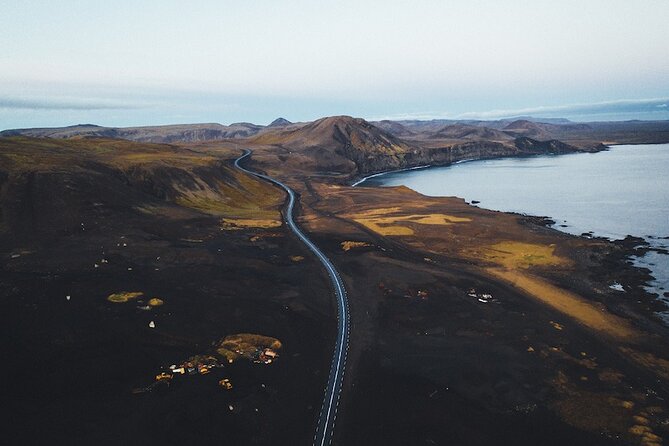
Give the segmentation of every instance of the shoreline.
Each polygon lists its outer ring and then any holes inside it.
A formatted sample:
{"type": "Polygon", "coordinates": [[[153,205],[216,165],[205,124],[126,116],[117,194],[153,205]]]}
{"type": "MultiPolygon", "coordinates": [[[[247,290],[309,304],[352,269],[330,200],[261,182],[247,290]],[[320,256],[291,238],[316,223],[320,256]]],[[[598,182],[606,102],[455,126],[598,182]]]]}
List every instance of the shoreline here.
{"type": "Polygon", "coordinates": [[[350,187],[356,187],[369,179],[389,174],[409,171],[433,168],[440,167],[447,167],[459,164],[475,161],[480,161],[484,160],[493,159],[514,158],[518,156],[509,156],[507,157],[483,158],[472,158],[460,160],[453,162],[445,164],[430,164],[411,167],[401,169],[397,169],[379,172],[366,176],[350,184],[350,187]]]}
{"type": "MultiPolygon", "coordinates": [[[[554,216],[544,216],[521,212],[510,212],[482,206],[483,209],[528,218],[545,227],[573,237],[588,239],[597,239],[625,247],[626,253],[625,257],[635,269],[642,273],[647,273],[651,277],[631,285],[641,287],[653,299],[666,306],[665,310],[655,312],[656,316],[667,326],[669,326],[669,299],[666,295],[668,290],[662,287],[661,278],[654,275],[652,259],[644,260],[646,254],[654,252],[660,255],[667,255],[667,246],[654,244],[650,240],[657,240],[658,236],[626,234],[618,236],[600,234],[590,231],[579,233],[566,230],[566,227],[561,227],[554,216]],[[640,243],[629,245],[628,240],[638,239],[640,243]],[[542,219],[542,223],[537,222],[542,219]]],[[[368,180],[389,174],[429,168],[448,167],[469,162],[493,159],[519,158],[519,156],[504,156],[491,158],[473,158],[461,160],[452,163],[427,165],[374,173],[352,183],[350,187],[357,187],[368,180]]],[[[615,147],[625,146],[656,145],[663,143],[639,144],[608,144],[603,151],[607,151],[615,147]]],[[[548,154],[544,155],[530,155],[526,157],[549,156],[559,156],[568,154],[548,154]]],[[[470,206],[479,207],[478,203],[467,202],[463,197],[458,197],[470,206]]],[[[386,187],[384,186],[363,186],[367,187],[386,187]]],[[[419,191],[411,189],[420,194],[424,195],[419,191]]]]}
{"type": "MultiPolygon", "coordinates": [[[[401,172],[424,169],[434,167],[443,167],[447,165],[442,166],[428,165],[422,165],[420,166],[412,167],[408,168],[386,171],[375,173],[364,177],[356,181],[349,186],[352,187],[357,187],[358,185],[371,178],[377,177],[391,173],[401,172]]],[[[451,163],[454,164],[456,163],[451,163]]]]}
{"type": "Polygon", "coordinates": [[[593,152],[582,152],[533,154],[526,154],[473,158],[469,158],[443,164],[430,164],[378,172],[366,176],[350,184],[349,187],[356,187],[369,179],[389,174],[424,169],[455,166],[455,165],[478,161],[522,158],[532,158],[540,156],[560,156],[577,154],[596,153],[609,150],[609,145],[604,149],[593,152]]]}
{"type": "Polygon", "coordinates": [[[584,153],[596,154],[597,153],[609,151],[612,147],[627,146],[652,145],[658,145],[669,144],[669,141],[665,142],[654,142],[632,143],[612,143],[606,144],[602,143],[602,149],[590,152],[585,151],[581,152],[550,154],[518,155],[497,156],[493,157],[474,158],[470,158],[444,164],[430,164],[411,167],[378,172],[365,176],[360,179],[355,181],[348,186],[352,187],[356,187],[358,186],[368,179],[389,174],[413,170],[441,167],[446,167],[459,164],[475,161],[491,160],[511,158],[546,156],[546,155],[559,156],[584,153]]]}

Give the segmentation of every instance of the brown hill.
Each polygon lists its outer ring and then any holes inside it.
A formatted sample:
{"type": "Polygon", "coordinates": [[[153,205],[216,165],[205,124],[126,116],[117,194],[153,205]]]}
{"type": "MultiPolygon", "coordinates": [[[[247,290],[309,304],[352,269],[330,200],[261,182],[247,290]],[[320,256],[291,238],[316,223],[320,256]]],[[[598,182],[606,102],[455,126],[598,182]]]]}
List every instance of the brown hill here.
{"type": "Polygon", "coordinates": [[[54,138],[89,137],[97,137],[118,138],[118,129],[90,124],[78,124],[65,127],[13,129],[0,132],[0,136],[4,137],[17,136],[21,136],[45,138],[54,138]]]}
{"type": "MultiPolygon", "coordinates": [[[[125,212],[129,219],[139,215],[154,215],[158,217],[199,218],[204,215],[224,216],[230,218],[246,218],[263,214],[258,205],[282,196],[277,190],[244,174],[223,161],[218,154],[203,153],[171,145],[133,142],[117,139],[89,139],[79,138],[63,139],[8,137],[0,139],[0,228],[11,228],[15,234],[37,231],[48,233],[70,231],[81,223],[77,216],[83,213],[91,213],[103,218],[106,212],[125,212]]],[[[232,156],[238,156],[235,149],[232,156]]]]}
{"type": "Polygon", "coordinates": [[[104,127],[88,124],[57,128],[39,128],[8,130],[0,132],[0,136],[19,136],[55,138],[62,139],[76,137],[98,137],[128,139],[132,141],[161,143],[206,141],[226,139],[245,138],[256,134],[264,127],[249,123],[235,123],[227,126],[214,123],[207,123],[203,124],[190,124],[118,128],[112,127],[104,127]]]}
{"type": "Polygon", "coordinates": [[[554,126],[547,124],[537,123],[526,120],[518,120],[510,123],[503,128],[503,130],[515,136],[524,136],[537,139],[550,139],[553,133],[552,131],[554,126]]]}
{"type": "Polygon", "coordinates": [[[447,125],[428,137],[432,139],[454,139],[477,140],[506,141],[512,140],[514,138],[508,134],[501,131],[486,127],[463,124],[455,124],[451,125],[447,125]]]}
{"type": "Polygon", "coordinates": [[[308,162],[320,170],[345,172],[350,173],[350,164],[354,163],[358,172],[365,172],[398,168],[405,166],[405,158],[416,148],[362,119],[345,116],[335,116],[317,120],[295,129],[284,129],[268,130],[248,141],[255,144],[278,146],[297,153],[303,158],[301,162],[308,162]]]}
{"type": "Polygon", "coordinates": [[[591,130],[590,126],[586,124],[572,123],[558,124],[534,122],[527,120],[516,120],[505,126],[503,130],[515,136],[525,136],[537,139],[550,139],[571,132],[577,132],[591,130]]]}
{"type": "Polygon", "coordinates": [[[410,130],[406,126],[399,122],[390,120],[383,120],[381,121],[372,122],[372,124],[381,129],[396,136],[411,136],[416,133],[410,130]]]}

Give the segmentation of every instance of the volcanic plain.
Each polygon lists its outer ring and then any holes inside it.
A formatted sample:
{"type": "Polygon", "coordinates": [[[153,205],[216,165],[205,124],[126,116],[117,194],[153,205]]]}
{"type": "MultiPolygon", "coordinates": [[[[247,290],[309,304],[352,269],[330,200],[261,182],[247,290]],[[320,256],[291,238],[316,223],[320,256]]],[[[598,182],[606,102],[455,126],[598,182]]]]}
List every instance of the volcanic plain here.
{"type": "Polygon", "coordinates": [[[253,150],[248,166],[284,181],[298,193],[297,222],[334,263],[347,285],[352,320],[350,350],[334,443],[342,445],[536,445],[662,445],[669,437],[669,331],[654,314],[663,307],[642,289],[648,273],[631,266],[628,257],[642,248],[632,237],[619,242],[567,235],[553,229],[545,218],[487,211],[455,198],[430,198],[406,188],[351,187],[363,175],[428,164],[446,164],[463,159],[604,150],[611,142],[667,142],[668,123],[541,123],[523,119],[512,122],[368,122],[347,117],[330,117],[310,123],[281,122],[268,127],[234,124],[234,130],[212,125],[111,129],[94,126],[7,131],[0,138],[0,323],[5,361],[0,385],[11,416],[3,420],[3,433],[10,443],[94,444],[161,444],[213,442],[220,444],[311,444],[329,368],[336,327],[336,306],[323,268],[281,222],[285,195],[276,187],[237,170],[232,163],[247,149],[253,150]],[[237,353],[230,340],[244,344],[237,353]]]}

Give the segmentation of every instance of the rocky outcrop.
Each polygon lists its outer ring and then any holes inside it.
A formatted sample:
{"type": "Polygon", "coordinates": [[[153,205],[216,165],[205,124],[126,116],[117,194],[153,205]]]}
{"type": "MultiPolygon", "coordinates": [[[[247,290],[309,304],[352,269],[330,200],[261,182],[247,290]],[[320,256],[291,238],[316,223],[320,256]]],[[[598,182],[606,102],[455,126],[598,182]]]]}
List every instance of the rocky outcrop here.
{"type": "Polygon", "coordinates": [[[523,154],[557,154],[572,153],[580,150],[575,147],[557,140],[540,141],[527,137],[518,137],[514,142],[516,148],[523,154]]]}

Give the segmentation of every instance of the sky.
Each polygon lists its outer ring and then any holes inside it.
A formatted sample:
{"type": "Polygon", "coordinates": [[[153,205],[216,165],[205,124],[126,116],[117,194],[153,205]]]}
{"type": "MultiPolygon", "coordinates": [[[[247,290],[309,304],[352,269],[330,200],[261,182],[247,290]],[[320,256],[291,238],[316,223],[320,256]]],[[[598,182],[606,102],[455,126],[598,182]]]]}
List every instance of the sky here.
{"type": "Polygon", "coordinates": [[[265,125],[280,116],[293,121],[306,121],[325,116],[344,114],[369,119],[496,119],[515,116],[564,117],[579,121],[669,118],[669,0],[492,1],[468,0],[301,1],[259,0],[250,1],[198,0],[185,1],[3,0],[0,6],[0,129],[93,123],[110,126],[122,126],[206,122],[252,122],[265,125]]]}

